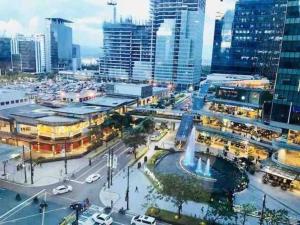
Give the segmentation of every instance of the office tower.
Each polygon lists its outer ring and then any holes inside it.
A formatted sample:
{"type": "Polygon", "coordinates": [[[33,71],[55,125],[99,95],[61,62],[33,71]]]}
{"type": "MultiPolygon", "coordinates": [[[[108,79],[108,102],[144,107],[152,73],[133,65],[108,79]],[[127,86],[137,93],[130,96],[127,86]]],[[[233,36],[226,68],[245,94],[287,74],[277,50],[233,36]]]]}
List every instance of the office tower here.
{"type": "Polygon", "coordinates": [[[192,86],[198,86],[200,81],[201,74],[202,52],[203,32],[205,13],[205,0],[179,0],[175,1],[171,0],[151,0],[151,17],[153,25],[152,42],[152,48],[154,52],[152,60],[154,63],[154,81],[159,83],[174,84],[177,89],[186,89],[192,86]]]}
{"type": "Polygon", "coordinates": [[[12,40],[12,69],[13,71],[22,72],[26,72],[35,73],[36,71],[36,59],[35,54],[36,56],[35,47],[36,49],[35,42],[35,41],[33,37],[26,37],[22,35],[16,35],[12,40]]]}
{"type": "Polygon", "coordinates": [[[10,69],[11,67],[11,39],[9,38],[4,37],[0,37],[0,76],[3,72],[4,73],[10,69]]]}
{"type": "Polygon", "coordinates": [[[45,73],[46,71],[46,60],[45,43],[45,35],[43,34],[39,34],[35,36],[35,48],[36,66],[36,72],[39,73],[45,73]]]}
{"type": "Polygon", "coordinates": [[[233,26],[233,30],[231,48],[231,69],[230,67],[228,73],[249,74],[258,74],[267,77],[271,80],[275,80],[279,62],[280,50],[282,39],[286,9],[286,0],[239,0],[236,4],[233,26]]]}
{"type": "Polygon", "coordinates": [[[282,167],[295,171],[300,172],[300,153],[299,155],[300,147],[300,65],[299,61],[300,55],[300,38],[299,40],[300,32],[300,0],[288,0],[287,11],[282,47],[280,58],[279,69],[277,75],[275,86],[275,92],[273,100],[271,118],[271,125],[281,128],[283,135],[279,140],[274,140],[273,144],[278,150],[272,157],[273,161],[277,162],[282,167]]]}
{"type": "Polygon", "coordinates": [[[234,11],[229,10],[224,13],[220,13],[215,21],[215,25],[214,38],[212,55],[211,70],[212,73],[221,73],[226,72],[231,70],[228,68],[230,61],[230,53],[232,37],[232,27],[234,15],[234,11]]]}
{"type": "Polygon", "coordinates": [[[300,66],[299,62],[300,54],[300,41],[299,39],[300,31],[298,28],[300,25],[300,15],[299,11],[300,7],[300,0],[294,1],[289,0],[287,10],[287,16],[286,20],[281,53],[280,58],[280,62],[275,87],[275,92],[273,101],[272,114],[272,120],[275,121],[295,125],[300,125],[300,66]]]}
{"type": "Polygon", "coordinates": [[[72,28],[66,25],[73,22],[60,18],[47,18],[46,35],[46,72],[56,72],[60,70],[67,70],[72,68],[72,28]]]}
{"type": "Polygon", "coordinates": [[[144,76],[151,75],[150,50],[150,36],[151,30],[149,26],[145,25],[134,24],[132,19],[128,18],[124,20],[121,19],[118,23],[112,23],[104,22],[103,27],[104,39],[103,56],[101,59],[100,73],[102,77],[106,78],[126,80],[136,79],[138,80],[143,79],[144,76]],[[139,74],[139,71],[143,71],[143,73],[139,74]]]}
{"type": "Polygon", "coordinates": [[[72,46],[72,67],[73,71],[80,70],[81,68],[81,58],[80,45],[74,44],[72,46]]]}

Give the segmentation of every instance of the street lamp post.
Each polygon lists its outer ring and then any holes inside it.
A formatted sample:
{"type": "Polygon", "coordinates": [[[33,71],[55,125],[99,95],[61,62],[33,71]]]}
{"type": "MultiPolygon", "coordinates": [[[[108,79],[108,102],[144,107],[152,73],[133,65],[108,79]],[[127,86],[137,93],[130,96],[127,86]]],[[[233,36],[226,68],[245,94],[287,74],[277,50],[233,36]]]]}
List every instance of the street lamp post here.
{"type": "Polygon", "coordinates": [[[107,161],[108,159],[107,164],[108,169],[107,172],[107,178],[108,188],[110,188],[110,173],[111,167],[110,169],[111,164],[110,160],[111,161],[110,157],[111,157],[110,151],[110,147],[108,151],[108,156],[107,161]]]}
{"type": "Polygon", "coordinates": [[[35,183],[34,182],[33,180],[34,176],[34,170],[32,156],[32,148],[30,143],[30,164],[31,178],[31,184],[35,183]]]}
{"type": "Polygon", "coordinates": [[[263,225],[264,221],[264,216],[266,204],[266,194],[264,194],[263,200],[263,204],[260,217],[259,221],[259,225],[263,225]]]}
{"type": "Polygon", "coordinates": [[[25,148],[23,144],[23,162],[24,176],[24,183],[27,183],[27,174],[26,170],[25,157],[25,148]]]}
{"type": "Polygon", "coordinates": [[[125,201],[126,199],[127,207],[126,207],[128,211],[129,209],[129,182],[130,170],[130,166],[128,166],[127,169],[127,187],[125,201]]]}

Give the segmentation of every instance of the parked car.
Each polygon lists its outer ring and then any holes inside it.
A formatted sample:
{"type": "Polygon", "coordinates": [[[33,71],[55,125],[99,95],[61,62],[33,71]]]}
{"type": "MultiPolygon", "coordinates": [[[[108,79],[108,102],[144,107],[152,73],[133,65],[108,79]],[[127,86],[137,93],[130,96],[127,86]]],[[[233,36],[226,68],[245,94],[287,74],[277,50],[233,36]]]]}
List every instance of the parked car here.
{"type": "Polygon", "coordinates": [[[92,220],[97,223],[103,225],[111,225],[113,222],[113,220],[111,216],[103,213],[102,214],[98,213],[97,213],[92,216],[92,220]]]}
{"type": "Polygon", "coordinates": [[[92,183],[96,181],[101,178],[100,174],[91,174],[91,175],[87,177],[85,181],[87,182],[85,183],[92,183]]]}
{"type": "Polygon", "coordinates": [[[157,224],[155,218],[148,216],[142,215],[144,216],[139,215],[138,216],[134,216],[131,221],[131,225],[155,225],[157,224]]]}
{"type": "Polygon", "coordinates": [[[72,186],[68,185],[63,185],[59,186],[53,189],[53,191],[52,191],[54,195],[63,194],[69,192],[73,191],[72,190],[72,186]]]}

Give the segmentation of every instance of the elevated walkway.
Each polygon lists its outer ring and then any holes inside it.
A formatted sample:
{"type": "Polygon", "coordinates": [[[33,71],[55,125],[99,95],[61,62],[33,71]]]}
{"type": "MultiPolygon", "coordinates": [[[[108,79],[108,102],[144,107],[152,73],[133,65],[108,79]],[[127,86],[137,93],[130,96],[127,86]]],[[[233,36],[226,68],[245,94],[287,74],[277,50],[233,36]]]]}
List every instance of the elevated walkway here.
{"type": "Polygon", "coordinates": [[[190,134],[193,127],[193,115],[191,114],[184,114],[182,117],[182,119],[178,130],[176,136],[176,141],[185,142],[186,142],[190,134]]]}

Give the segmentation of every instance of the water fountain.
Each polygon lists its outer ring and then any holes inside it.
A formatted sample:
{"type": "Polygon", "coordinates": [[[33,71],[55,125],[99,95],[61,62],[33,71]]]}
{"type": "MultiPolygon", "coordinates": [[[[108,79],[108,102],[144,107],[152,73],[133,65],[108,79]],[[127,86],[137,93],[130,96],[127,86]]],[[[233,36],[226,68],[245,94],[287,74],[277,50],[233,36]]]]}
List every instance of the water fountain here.
{"type": "Polygon", "coordinates": [[[188,140],[187,142],[187,146],[184,157],[184,165],[186,166],[193,167],[195,164],[195,142],[196,132],[195,128],[193,128],[190,135],[188,140]]]}
{"type": "Polygon", "coordinates": [[[198,161],[197,167],[195,172],[198,174],[203,174],[202,163],[202,161],[201,156],[198,161]]]}
{"type": "Polygon", "coordinates": [[[206,176],[210,177],[211,176],[210,169],[210,160],[208,157],[207,162],[205,167],[204,176],[206,176]]]}

